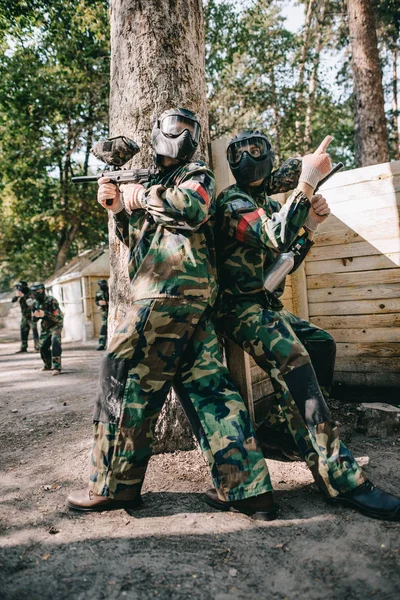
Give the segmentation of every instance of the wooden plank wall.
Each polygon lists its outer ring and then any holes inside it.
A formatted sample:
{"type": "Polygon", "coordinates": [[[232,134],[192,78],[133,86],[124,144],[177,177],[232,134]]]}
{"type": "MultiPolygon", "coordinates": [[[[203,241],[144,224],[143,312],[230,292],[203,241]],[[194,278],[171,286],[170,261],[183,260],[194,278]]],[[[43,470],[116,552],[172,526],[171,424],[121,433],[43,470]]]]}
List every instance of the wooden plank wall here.
{"type": "Polygon", "coordinates": [[[311,321],[329,331],[337,341],[337,356],[335,380],[345,384],[380,386],[400,386],[400,160],[340,173],[322,188],[332,210],[332,215],[320,229],[315,245],[309,254],[305,263],[309,316],[311,321]]]}

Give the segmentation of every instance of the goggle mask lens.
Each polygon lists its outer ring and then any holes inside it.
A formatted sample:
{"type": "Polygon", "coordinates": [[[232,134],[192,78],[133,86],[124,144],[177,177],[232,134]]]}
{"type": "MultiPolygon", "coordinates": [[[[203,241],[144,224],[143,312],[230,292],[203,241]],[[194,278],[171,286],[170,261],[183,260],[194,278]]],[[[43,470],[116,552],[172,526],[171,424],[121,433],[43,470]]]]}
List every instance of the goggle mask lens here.
{"type": "Polygon", "coordinates": [[[176,137],[182,134],[186,130],[188,130],[194,142],[198,143],[200,136],[200,127],[198,123],[193,120],[180,115],[168,115],[162,120],[160,124],[160,128],[163,134],[167,136],[176,137]]]}
{"type": "Polygon", "coordinates": [[[255,160],[264,158],[270,150],[270,147],[267,141],[262,138],[255,137],[233,143],[228,147],[227,154],[228,162],[233,165],[239,163],[244,153],[246,152],[255,160]]]}

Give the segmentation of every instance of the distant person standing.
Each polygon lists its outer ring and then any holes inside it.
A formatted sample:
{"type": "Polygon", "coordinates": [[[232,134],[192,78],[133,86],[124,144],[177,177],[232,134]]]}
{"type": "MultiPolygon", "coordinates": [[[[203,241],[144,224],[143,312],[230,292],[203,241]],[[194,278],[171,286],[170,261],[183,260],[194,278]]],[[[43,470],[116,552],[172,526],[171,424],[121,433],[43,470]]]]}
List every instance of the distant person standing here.
{"type": "Polygon", "coordinates": [[[39,342],[40,353],[44,364],[42,371],[48,371],[52,370],[52,375],[59,375],[61,372],[61,335],[63,324],[63,315],[58,302],[54,297],[46,294],[44,283],[35,282],[30,289],[34,298],[34,303],[32,308],[34,317],[41,319],[41,332],[39,342]]]}
{"type": "Polygon", "coordinates": [[[39,339],[37,325],[37,321],[32,318],[32,314],[31,307],[29,303],[30,295],[30,291],[26,281],[20,281],[15,284],[15,295],[12,299],[12,303],[19,302],[21,313],[20,336],[21,334],[21,348],[15,353],[26,353],[28,350],[28,338],[30,329],[32,329],[33,340],[34,344],[34,349],[37,353],[39,350],[39,339]]]}
{"type": "Polygon", "coordinates": [[[96,291],[95,302],[99,307],[101,311],[102,323],[100,331],[99,340],[99,344],[97,350],[100,351],[106,349],[107,339],[108,309],[109,307],[109,296],[108,285],[107,280],[101,278],[98,282],[99,289],[96,291]]]}

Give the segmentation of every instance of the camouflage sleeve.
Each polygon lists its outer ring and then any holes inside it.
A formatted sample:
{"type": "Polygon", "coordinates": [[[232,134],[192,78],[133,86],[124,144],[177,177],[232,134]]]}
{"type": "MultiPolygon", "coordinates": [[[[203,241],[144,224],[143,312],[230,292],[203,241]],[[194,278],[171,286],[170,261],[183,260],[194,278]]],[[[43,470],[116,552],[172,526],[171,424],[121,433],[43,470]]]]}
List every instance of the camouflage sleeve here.
{"type": "Polygon", "coordinates": [[[119,240],[125,245],[129,248],[129,222],[130,218],[129,215],[125,209],[113,216],[116,227],[116,234],[119,240]]]}
{"type": "Polygon", "coordinates": [[[43,307],[44,312],[44,316],[52,320],[56,320],[59,318],[60,314],[61,313],[59,304],[57,300],[53,297],[51,297],[50,300],[44,308],[43,307]]]}
{"type": "Polygon", "coordinates": [[[302,166],[302,162],[301,158],[290,158],[283,163],[280,168],[272,172],[266,183],[267,194],[270,195],[286,192],[295,189],[298,183],[302,166]]]}
{"type": "Polygon", "coordinates": [[[291,195],[286,204],[280,207],[279,203],[270,200],[270,204],[276,209],[269,218],[264,209],[259,207],[249,196],[237,197],[228,202],[225,209],[229,214],[226,220],[229,228],[229,235],[245,245],[256,247],[260,246],[272,248],[281,252],[286,251],[296,238],[307,217],[310,205],[309,199],[301,192],[297,190],[291,195]]]}
{"type": "Polygon", "coordinates": [[[144,198],[144,209],[153,216],[154,221],[167,227],[195,230],[210,217],[215,208],[214,196],[215,192],[215,179],[213,173],[204,165],[200,163],[188,164],[184,174],[176,185],[172,187],[165,187],[161,185],[153,185],[146,192],[144,198]]]}

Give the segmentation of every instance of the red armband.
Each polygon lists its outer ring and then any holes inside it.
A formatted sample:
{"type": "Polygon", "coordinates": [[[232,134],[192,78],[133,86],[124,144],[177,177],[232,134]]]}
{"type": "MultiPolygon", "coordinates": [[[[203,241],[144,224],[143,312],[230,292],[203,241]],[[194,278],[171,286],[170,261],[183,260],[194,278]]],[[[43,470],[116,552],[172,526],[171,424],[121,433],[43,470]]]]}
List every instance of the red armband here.
{"type": "Polygon", "coordinates": [[[264,209],[260,208],[250,213],[244,214],[240,220],[238,225],[237,232],[236,236],[238,241],[243,242],[244,238],[245,230],[249,227],[251,223],[261,218],[265,213],[264,209]]]}
{"type": "Polygon", "coordinates": [[[200,195],[206,204],[206,205],[208,209],[210,202],[210,198],[205,188],[199,183],[195,181],[186,181],[177,187],[182,188],[191,189],[200,195]]]}

